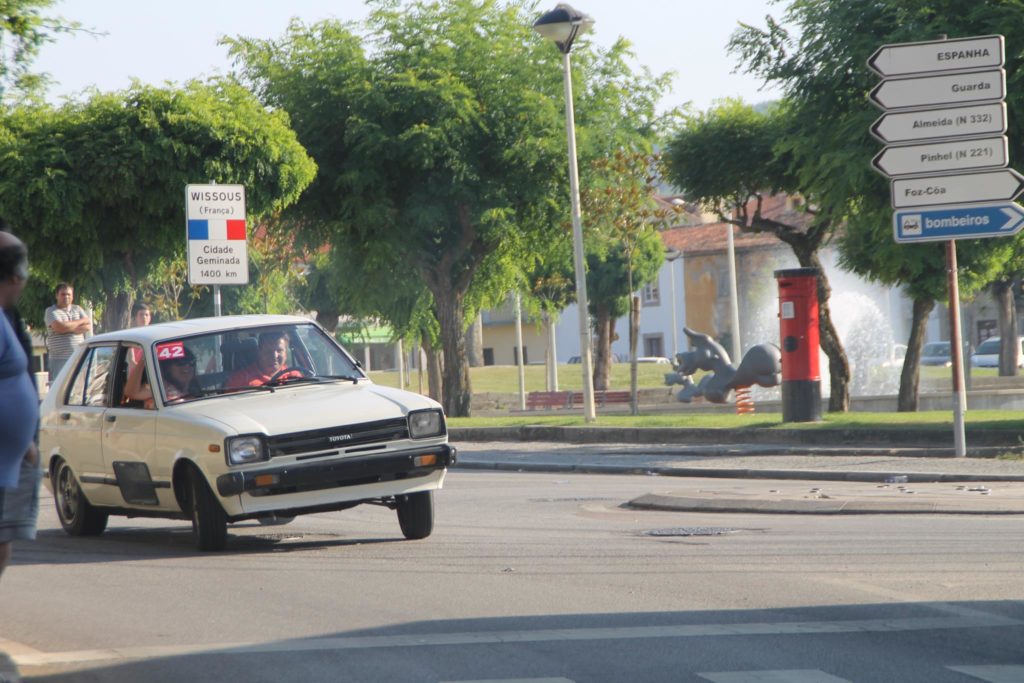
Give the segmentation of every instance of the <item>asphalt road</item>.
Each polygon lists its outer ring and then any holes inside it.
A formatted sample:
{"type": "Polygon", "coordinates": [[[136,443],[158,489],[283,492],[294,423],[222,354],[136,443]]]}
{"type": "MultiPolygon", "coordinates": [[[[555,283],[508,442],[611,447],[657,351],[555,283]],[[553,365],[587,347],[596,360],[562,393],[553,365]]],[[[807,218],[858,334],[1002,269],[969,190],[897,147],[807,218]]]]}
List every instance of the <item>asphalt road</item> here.
{"type": "MultiPolygon", "coordinates": [[[[373,507],[301,518],[284,527],[234,527],[227,553],[195,553],[187,524],[157,520],[114,520],[104,537],[68,539],[59,528],[50,503],[43,508],[39,541],[17,547],[14,564],[0,582],[0,644],[28,681],[561,681],[681,681],[833,683],[840,681],[1024,681],[1024,524],[1014,515],[773,515],[636,510],[624,504],[657,490],[664,479],[640,476],[454,471],[439,494],[435,535],[421,542],[403,541],[393,512],[373,507]]],[[[695,486],[720,486],[721,480],[692,480],[695,486]]]]}

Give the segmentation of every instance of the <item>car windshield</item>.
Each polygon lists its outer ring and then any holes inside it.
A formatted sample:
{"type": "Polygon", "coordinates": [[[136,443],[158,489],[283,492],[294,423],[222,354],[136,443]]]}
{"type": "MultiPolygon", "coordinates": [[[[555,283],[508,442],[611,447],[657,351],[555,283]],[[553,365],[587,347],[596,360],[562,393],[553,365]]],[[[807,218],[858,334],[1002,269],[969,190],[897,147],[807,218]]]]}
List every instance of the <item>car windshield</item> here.
{"type": "Polygon", "coordinates": [[[977,348],[976,353],[980,355],[998,354],[1000,343],[998,338],[991,338],[981,343],[977,348]]]}
{"type": "Polygon", "coordinates": [[[950,356],[950,347],[948,343],[944,342],[940,343],[936,342],[937,343],[930,343],[925,345],[922,351],[922,356],[950,356]]]}
{"type": "Polygon", "coordinates": [[[357,381],[366,377],[351,357],[317,325],[310,323],[291,324],[240,328],[179,338],[161,340],[153,345],[153,354],[158,363],[160,382],[164,403],[175,403],[246,391],[272,391],[279,387],[292,384],[340,381],[357,381]]]}

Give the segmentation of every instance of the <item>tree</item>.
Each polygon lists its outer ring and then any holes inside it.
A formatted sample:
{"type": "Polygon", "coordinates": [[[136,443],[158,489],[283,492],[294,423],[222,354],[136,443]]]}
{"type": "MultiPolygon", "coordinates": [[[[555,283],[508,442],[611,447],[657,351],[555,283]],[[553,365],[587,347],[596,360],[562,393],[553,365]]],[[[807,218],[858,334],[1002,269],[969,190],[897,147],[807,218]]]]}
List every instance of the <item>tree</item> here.
{"type": "Polygon", "coordinates": [[[659,180],[660,155],[620,149],[591,163],[591,181],[580,197],[591,237],[588,241],[587,261],[593,276],[588,278],[588,296],[597,343],[594,373],[594,388],[607,389],[611,366],[611,345],[615,338],[615,320],[623,314],[630,313],[630,344],[632,389],[635,398],[635,365],[638,316],[638,303],[633,294],[655,280],[664,260],[664,246],[657,232],[667,226],[675,212],[655,202],[655,185],[659,180]]]}
{"type": "Polygon", "coordinates": [[[54,0],[1,0],[0,5],[0,99],[7,103],[37,97],[45,86],[48,77],[31,71],[31,67],[43,45],[54,40],[53,34],[82,30],[81,24],[42,13],[56,4],[54,0]]]}
{"type": "Polygon", "coordinates": [[[808,220],[803,223],[787,223],[765,216],[762,212],[763,196],[780,192],[802,195],[813,208],[817,203],[818,191],[813,182],[794,169],[792,156],[784,142],[798,133],[789,105],[777,104],[760,111],[738,100],[725,100],[706,112],[692,115],[667,148],[668,177],[691,198],[710,205],[722,221],[751,233],[769,232],[790,247],[801,266],[818,269],[819,333],[821,347],[829,360],[830,387],[829,410],[835,412],[848,411],[850,374],[848,359],[832,320],[829,304],[831,289],[818,252],[832,235],[838,224],[831,213],[812,208],[807,209],[808,220]]]}
{"type": "Polygon", "coordinates": [[[93,94],[85,103],[71,102],[56,109],[45,106],[20,107],[9,114],[0,142],[0,212],[12,225],[32,228],[21,232],[33,255],[33,269],[49,282],[72,280],[83,297],[104,300],[103,329],[115,329],[127,325],[130,300],[155,263],[181,250],[184,234],[184,186],[194,181],[244,184],[250,224],[294,201],[315,174],[315,166],[296,139],[283,112],[267,112],[244,88],[226,81],[191,83],[179,89],[136,85],[124,92],[93,94]]]}
{"type": "MultiPolygon", "coordinates": [[[[792,122],[791,133],[779,141],[778,148],[789,156],[791,172],[799,176],[801,186],[812,187],[820,215],[829,215],[836,224],[846,221],[839,247],[844,265],[859,274],[893,286],[904,285],[914,301],[914,318],[900,388],[899,410],[916,410],[919,355],[925,322],[936,298],[945,299],[945,262],[940,245],[897,245],[893,239],[887,182],[871,169],[870,161],[880,146],[867,132],[878,113],[865,99],[879,79],[866,68],[866,59],[882,44],[909,42],[946,35],[953,37],[999,33],[1024,21],[1024,4],[994,0],[889,0],[867,3],[857,0],[791,0],[783,19],[800,30],[795,40],[783,24],[769,16],[764,29],[744,24],[734,35],[729,47],[739,56],[745,70],[783,89],[792,122]]],[[[958,241],[959,283],[965,298],[994,279],[1009,262],[1008,254],[1021,251],[1024,241],[1020,238],[958,241]]],[[[1019,86],[1024,78],[1024,52],[1007,50],[1007,99],[1010,112],[1024,105],[1024,93],[1019,86]]],[[[1024,151],[1023,120],[1010,117],[1011,158],[1019,158],[1024,151]]]]}
{"type": "MultiPolygon", "coordinates": [[[[419,300],[421,287],[429,292],[443,351],[443,404],[450,416],[470,414],[470,387],[464,335],[466,323],[495,292],[507,292],[537,244],[546,244],[566,213],[565,157],[561,78],[556,51],[532,32],[529,7],[517,1],[501,8],[495,0],[454,0],[400,4],[392,0],[377,0],[365,26],[365,42],[352,27],[329,21],[307,26],[295,21],[281,40],[234,39],[226,41],[244,79],[267,105],[288,111],[300,139],[318,162],[321,174],[292,214],[306,225],[308,241],[350,251],[356,258],[389,264],[376,274],[360,269],[381,294],[398,293],[392,277],[397,272],[415,275],[419,285],[405,297],[419,300]]],[[[653,91],[652,79],[626,69],[625,45],[605,52],[584,50],[577,68],[596,81],[579,98],[605,126],[604,145],[639,131],[649,123],[633,117],[653,91]]]]}

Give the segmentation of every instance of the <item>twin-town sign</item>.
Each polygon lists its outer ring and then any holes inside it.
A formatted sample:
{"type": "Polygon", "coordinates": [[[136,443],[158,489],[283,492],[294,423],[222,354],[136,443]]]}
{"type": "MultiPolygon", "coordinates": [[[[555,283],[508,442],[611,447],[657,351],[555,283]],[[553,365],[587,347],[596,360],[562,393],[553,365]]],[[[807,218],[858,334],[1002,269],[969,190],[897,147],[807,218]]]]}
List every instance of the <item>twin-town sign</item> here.
{"type": "Polygon", "coordinates": [[[1024,178],[1014,170],[1004,168],[1008,163],[1007,119],[1005,103],[1004,38],[1000,34],[938,41],[883,45],[868,59],[868,67],[885,78],[870,94],[871,101],[886,112],[871,126],[871,134],[888,145],[871,161],[875,169],[891,178],[891,202],[894,209],[894,237],[898,243],[1012,235],[1024,228],[1024,212],[1013,201],[1024,189],[1024,178]]]}
{"type": "Polygon", "coordinates": [[[186,188],[188,282],[193,285],[247,284],[249,280],[248,271],[246,219],[244,185],[205,185],[189,184],[186,188]]]}

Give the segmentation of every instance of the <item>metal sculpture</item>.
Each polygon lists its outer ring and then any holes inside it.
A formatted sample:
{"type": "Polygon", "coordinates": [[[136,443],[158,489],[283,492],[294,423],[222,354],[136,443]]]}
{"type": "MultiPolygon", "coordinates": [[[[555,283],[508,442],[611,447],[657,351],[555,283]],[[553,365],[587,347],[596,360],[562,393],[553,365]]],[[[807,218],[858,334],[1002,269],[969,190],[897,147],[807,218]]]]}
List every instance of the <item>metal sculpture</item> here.
{"type": "Polygon", "coordinates": [[[735,389],[755,384],[765,387],[779,386],[781,379],[781,351],[776,345],[768,343],[756,345],[745,353],[738,367],[733,366],[725,349],[708,335],[696,332],[684,327],[684,332],[690,340],[690,351],[676,354],[675,372],[665,374],[665,385],[681,384],[683,388],[676,393],[677,400],[688,403],[701,396],[714,403],[726,403],[735,389]],[[691,376],[697,369],[711,372],[702,377],[699,383],[694,383],[691,376]]]}

